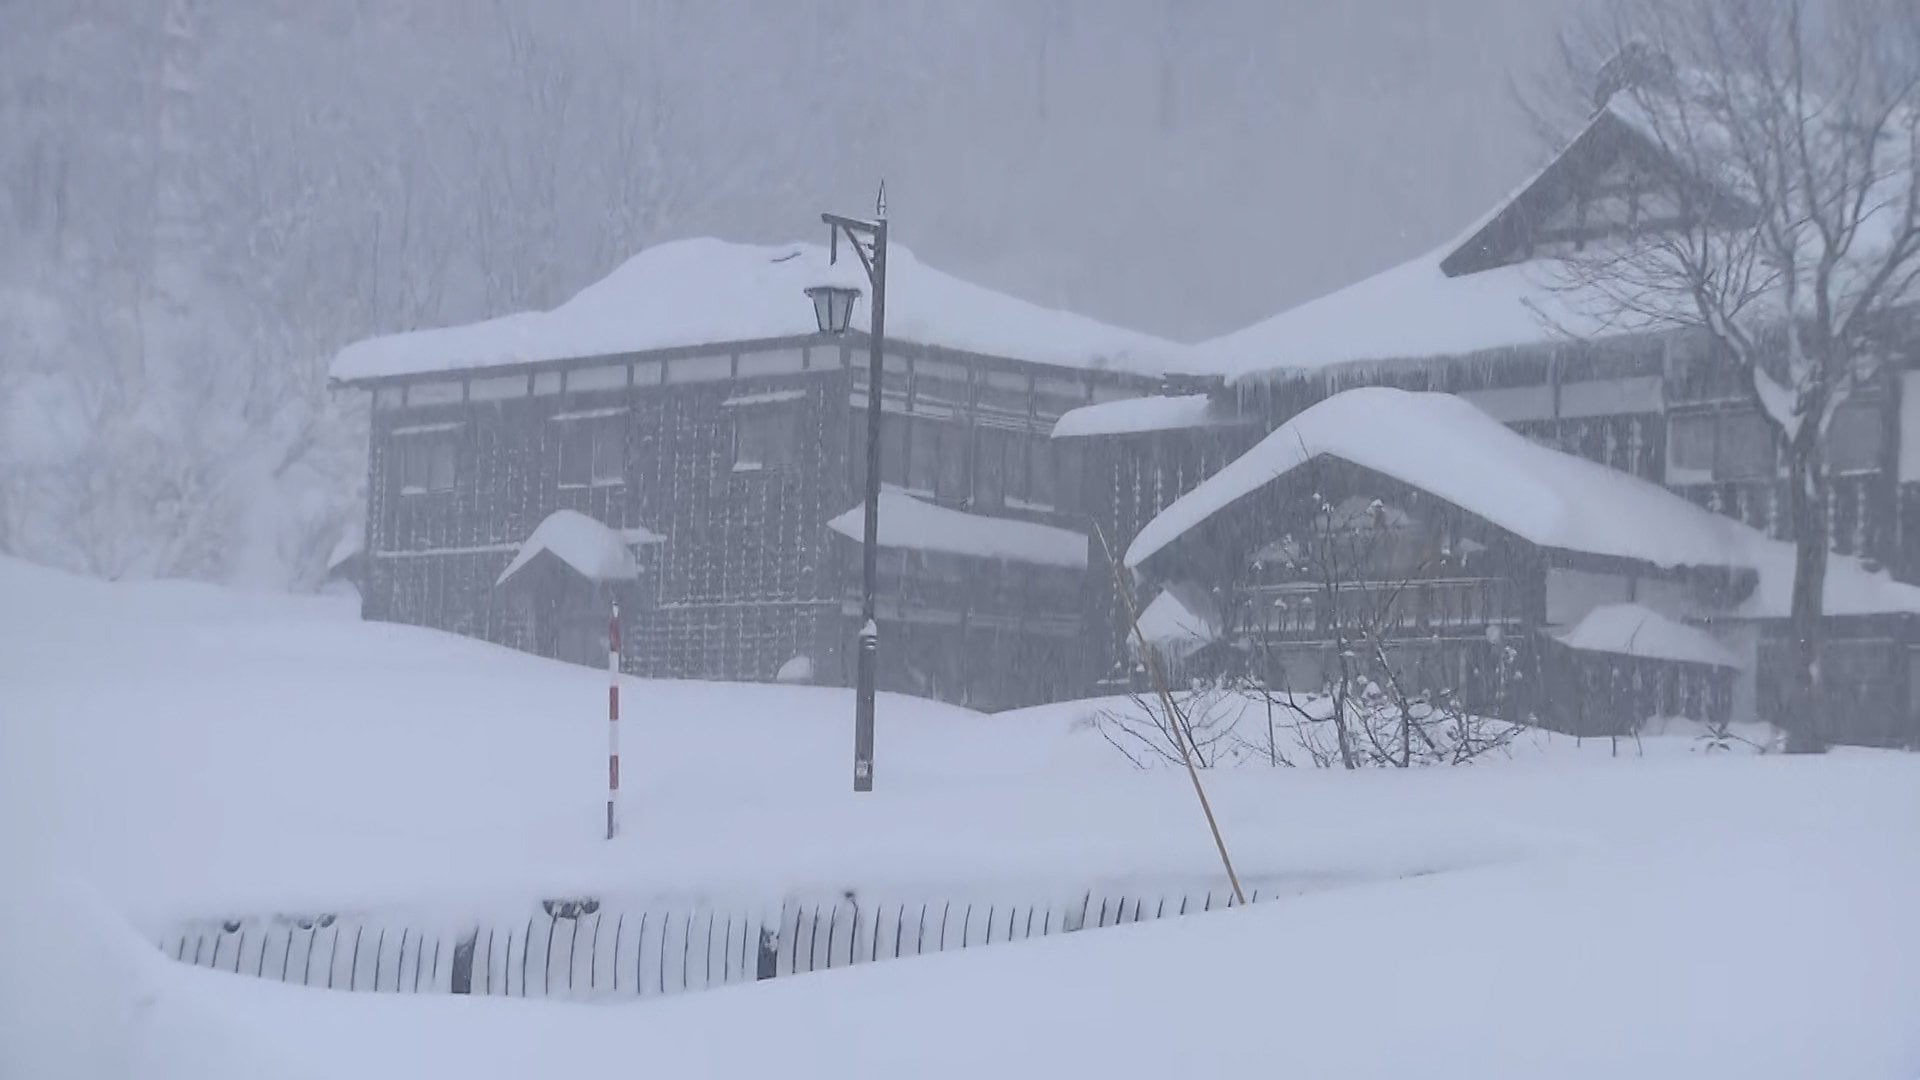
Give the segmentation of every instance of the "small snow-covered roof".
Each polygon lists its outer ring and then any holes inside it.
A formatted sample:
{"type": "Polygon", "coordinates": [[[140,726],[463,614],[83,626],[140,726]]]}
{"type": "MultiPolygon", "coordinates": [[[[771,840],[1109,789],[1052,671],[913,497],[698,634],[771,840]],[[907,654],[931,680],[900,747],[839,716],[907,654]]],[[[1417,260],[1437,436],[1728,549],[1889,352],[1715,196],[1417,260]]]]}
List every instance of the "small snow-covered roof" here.
{"type": "Polygon", "coordinates": [[[343,526],[341,534],[329,554],[326,564],[327,571],[332,572],[350,560],[362,554],[364,550],[365,528],[364,514],[356,514],[343,526]]]}
{"type": "MultiPolygon", "coordinates": [[[[1823,599],[1823,611],[1826,616],[1920,615],[1920,586],[1898,582],[1884,572],[1869,570],[1857,557],[1835,554],[1829,556],[1823,599]]],[[[1759,619],[1779,619],[1789,617],[1796,558],[1792,543],[1770,539],[1755,533],[1748,557],[1758,570],[1758,583],[1754,591],[1733,611],[1734,618],[1759,619]]]]}
{"type": "MultiPolygon", "coordinates": [[[[864,293],[853,314],[853,329],[865,331],[870,311],[867,281],[854,253],[844,251],[837,265],[829,265],[827,247],[817,244],[756,245],[693,237],[644,249],[601,280],[550,311],[517,313],[466,325],[374,337],[345,346],[333,360],[331,378],[347,381],[607,355],[735,341],[810,335],[818,331],[812,306],[803,289],[827,283],[855,286],[864,293]]],[[[1048,364],[1154,375],[1186,368],[1185,346],[1069,312],[1048,308],[961,280],[921,263],[905,246],[889,244],[886,334],[891,338],[1048,364]]]]}
{"type": "Polygon", "coordinates": [[[1116,435],[1191,428],[1235,422],[1231,419],[1215,415],[1210,407],[1210,398],[1205,393],[1174,396],[1151,396],[1096,403],[1069,410],[1056,422],[1050,437],[1058,438],[1116,435]]]}
{"type": "Polygon", "coordinates": [[[1747,529],[1728,518],[1713,514],[1656,485],[1525,439],[1466,401],[1452,395],[1372,387],[1338,393],[1302,411],[1248,451],[1172,503],[1141,530],[1126,553],[1126,564],[1135,567],[1221,510],[1315,458],[1329,455],[1426,491],[1541,547],[1630,559],[1665,568],[1688,566],[1746,566],[1747,529]]]}
{"type": "Polygon", "coordinates": [[[664,538],[643,528],[615,529],[583,513],[564,508],[551,514],[532,532],[497,580],[496,587],[504,584],[544,552],[550,553],[589,580],[603,582],[632,580],[638,576],[639,568],[630,549],[632,545],[661,542],[664,538]]]}
{"type": "MultiPolygon", "coordinates": [[[[931,504],[891,487],[882,489],[879,510],[880,546],[1084,570],[1088,563],[1088,537],[1071,530],[1024,521],[973,514],[931,504]]],[[[864,506],[858,505],[827,522],[830,529],[856,541],[865,541],[864,506]]]]}
{"type": "MultiPolygon", "coordinates": [[[[1140,637],[1176,659],[1183,658],[1218,639],[1222,632],[1222,621],[1217,605],[1204,589],[1191,582],[1178,582],[1169,585],[1155,597],[1139,615],[1140,637]]],[[[1130,635],[1127,641],[1130,649],[1138,651],[1138,641],[1130,635]]]]}
{"type": "Polygon", "coordinates": [[[1572,627],[1556,636],[1557,640],[1572,649],[1650,659],[1699,664],[1737,669],[1744,666],[1734,654],[1705,632],[1672,619],[1646,606],[1634,603],[1618,603],[1594,607],[1572,627]]]}

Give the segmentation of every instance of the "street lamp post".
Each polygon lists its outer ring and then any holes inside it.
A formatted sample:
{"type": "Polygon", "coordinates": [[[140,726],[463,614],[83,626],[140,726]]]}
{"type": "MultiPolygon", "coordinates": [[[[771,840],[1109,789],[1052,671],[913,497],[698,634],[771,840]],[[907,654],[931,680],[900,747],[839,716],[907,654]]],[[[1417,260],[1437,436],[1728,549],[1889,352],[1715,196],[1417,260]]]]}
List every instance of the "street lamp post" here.
{"type": "MultiPolygon", "coordinates": [[[[877,196],[874,220],[860,220],[823,212],[822,221],[830,226],[830,262],[837,262],[840,237],[844,235],[861,262],[873,291],[869,338],[862,600],[858,661],[855,730],[854,790],[861,793],[873,790],[873,756],[878,634],[875,610],[879,497],[887,240],[885,191],[883,183],[877,196]]],[[[812,299],[821,332],[840,333],[846,331],[857,290],[828,284],[805,290],[812,299]]]]}

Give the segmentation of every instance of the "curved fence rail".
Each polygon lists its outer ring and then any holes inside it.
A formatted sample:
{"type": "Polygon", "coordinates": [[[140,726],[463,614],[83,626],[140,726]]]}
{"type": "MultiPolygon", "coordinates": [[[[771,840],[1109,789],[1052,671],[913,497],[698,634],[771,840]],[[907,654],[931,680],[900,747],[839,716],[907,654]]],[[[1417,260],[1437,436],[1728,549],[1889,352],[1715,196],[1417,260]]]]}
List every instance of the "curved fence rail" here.
{"type": "Polygon", "coordinates": [[[156,941],[165,954],[182,963],[312,987],[369,992],[466,994],[589,1001],[654,996],[1177,916],[1232,906],[1230,895],[1219,892],[1099,896],[1090,891],[1066,901],[1019,903],[968,901],[789,901],[776,910],[615,905],[592,898],[544,901],[526,915],[451,926],[370,914],[285,915],[195,921],[174,926],[156,941]]]}

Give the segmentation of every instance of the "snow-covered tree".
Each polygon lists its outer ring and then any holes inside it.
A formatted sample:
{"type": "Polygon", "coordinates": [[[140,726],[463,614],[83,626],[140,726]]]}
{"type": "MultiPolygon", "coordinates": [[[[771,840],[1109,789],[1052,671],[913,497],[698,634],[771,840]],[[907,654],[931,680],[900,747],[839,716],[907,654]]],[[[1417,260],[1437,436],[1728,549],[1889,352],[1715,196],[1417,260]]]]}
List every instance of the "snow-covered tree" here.
{"type": "Polygon", "coordinates": [[[1674,168],[1651,176],[1647,212],[1616,236],[1566,256],[1569,291],[1606,314],[1643,326],[1680,326],[1705,332],[1719,361],[1737,371],[1775,436],[1788,482],[1788,512],[1796,550],[1790,624],[1793,657],[1780,706],[1796,750],[1817,750],[1824,744],[1820,666],[1824,586],[1832,536],[1828,439],[1836,413],[1849,398],[1892,377],[1891,357],[1914,342],[1920,268],[1920,9],[1899,0],[1755,3],[1731,0],[1678,4],[1620,0],[1572,53],[1608,57],[1588,73],[1593,99],[1654,144],[1674,168]]]}

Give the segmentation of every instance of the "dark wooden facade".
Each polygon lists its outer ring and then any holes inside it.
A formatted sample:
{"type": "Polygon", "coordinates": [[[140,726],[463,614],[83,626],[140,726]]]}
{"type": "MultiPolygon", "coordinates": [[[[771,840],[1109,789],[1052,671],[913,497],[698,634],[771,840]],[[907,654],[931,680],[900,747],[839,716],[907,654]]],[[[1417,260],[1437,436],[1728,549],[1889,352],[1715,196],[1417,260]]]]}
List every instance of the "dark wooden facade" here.
{"type": "MultiPolygon", "coordinates": [[[[688,678],[769,679],[799,656],[819,682],[850,681],[847,653],[857,608],[857,544],[828,530],[825,522],[858,504],[864,435],[864,340],[852,335],[725,343],[703,348],[373,381],[364,613],[369,618],[435,627],[523,649],[551,652],[532,605],[495,581],[529,533],[556,509],[575,509],[617,529],[646,529],[661,539],[639,547],[642,576],[613,590],[623,602],[625,664],[635,674],[688,678]]],[[[888,345],[882,479],[930,502],[973,513],[1084,529],[1079,449],[1046,438],[1059,414],[1081,404],[1148,392],[1151,381],[902,344],[888,345]]],[[[1085,575],[1003,561],[888,552],[882,581],[883,685],[997,706],[1081,693],[1087,652],[1081,642],[1085,575]]]]}
{"type": "Polygon", "coordinates": [[[1500,716],[1580,735],[1630,734],[1649,715],[1683,715],[1724,721],[1732,708],[1732,678],[1729,669],[1584,652],[1561,645],[1550,635],[1563,581],[1579,577],[1615,579],[1629,588],[1725,606],[1753,586],[1750,577],[1685,571],[1538,547],[1451,503],[1365,468],[1325,456],[1267,485],[1218,513],[1148,561],[1147,573],[1162,580],[1184,578],[1207,584],[1220,608],[1224,634],[1237,648],[1211,651],[1214,666],[1249,665],[1262,684],[1310,694],[1328,685],[1337,653],[1369,653],[1372,642],[1388,648],[1396,678],[1478,715],[1500,716]],[[1553,693],[1553,687],[1603,689],[1605,696],[1553,693]]]}
{"type": "MultiPolygon", "coordinates": [[[[1117,510],[1103,519],[1120,550],[1153,514],[1134,507],[1162,508],[1256,440],[1313,403],[1346,389],[1375,384],[1459,394],[1537,442],[1667,487],[1705,509],[1737,518],[1779,539],[1791,540],[1782,472],[1765,427],[1743,386],[1686,334],[1661,334],[1592,343],[1558,343],[1472,355],[1337,366],[1214,387],[1221,411],[1249,419],[1243,430],[1200,427],[1102,439],[1088,453],[1108,471],[1117,510]]],[[[1920,583],[1920,475],[1913,470],[1916,405],[1906,399],[1920,383],[1920,354],[1859,394],[1834,421],[1833,549],[1883,567],[1898,580],[1920,583]]],[[[1920,637],[1912,619],[1837,620],[1836,665],[1874,675],[1874,688],[1843,691],[1861,698],[1835,713],[1858,721],[1835,736],[1854,743],[1920,742],[1920,637]]],[[[1583,657],[1576,666],[1561,664],[1552,672],[1658,703],[1681,692],[1679,684],[1622,658],[1610,668],[1583,657]]],[[[1125,664],[1125,618],[1114,593],[1107,588],[1096,613],[1105,624],[1103,671],[1125,664]]],[[[1564,730],[1603,733],[1620,718],[1571,714],[1551,722],[1564,730]]],[[[1767,685],[1762,677],[1756,697],[1762,718],[1771,719],[1767,685]]],[[[1723,673],[1701,671],[1699,685],[1719,686],[1723,673]]],[[[1703,699],[1720,710],[1725,691],[1716,689],[1703,699]]],[[[1783,632],[1769,625],[1763,640],[1783,632]]]]}

